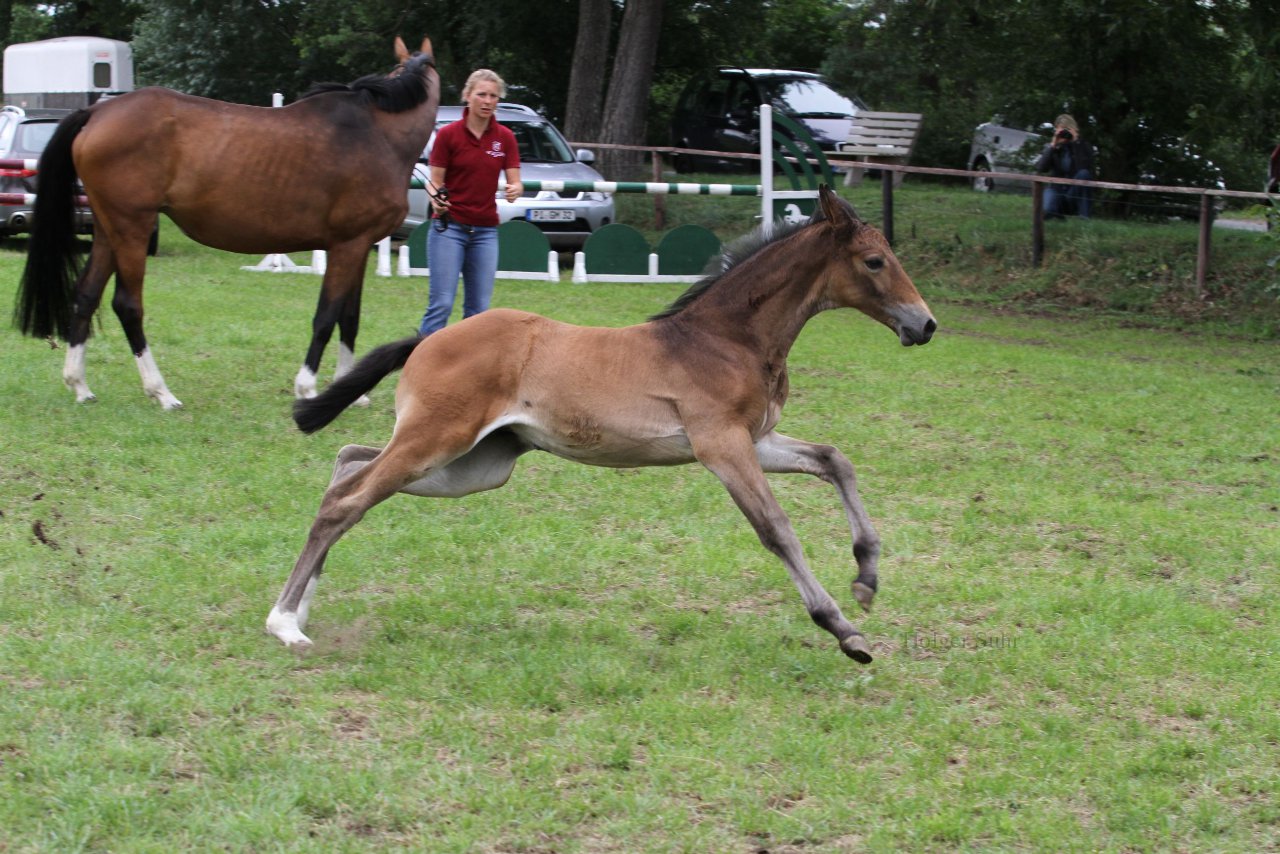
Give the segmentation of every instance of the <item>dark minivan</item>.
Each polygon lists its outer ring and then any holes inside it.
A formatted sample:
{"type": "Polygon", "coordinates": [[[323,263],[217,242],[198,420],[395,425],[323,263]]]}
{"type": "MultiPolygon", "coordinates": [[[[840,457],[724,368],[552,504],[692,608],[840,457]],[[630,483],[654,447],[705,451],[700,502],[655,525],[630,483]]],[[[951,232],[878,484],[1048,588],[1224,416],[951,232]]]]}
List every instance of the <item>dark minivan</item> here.
{"type": "MultiPolygon", "coordinates": [[[[6,105],[0,108],[0,159],[38,160],[61,119],[72,110],[25,110],[19,107],[6,105]]],[[[10,236],[29,231],[32,218],[32,206],[24,202],[16,201],[0,204],[0,236],[10,236]]],[[[33,194],[37,192],[37,170],[19,167],[0,168],[0,194],[33,194]]],[[[88,208],[76,207],[76,231],[87,234],[92,232],[92,216],[88,208]]]]}
{"type": "MultiPolygon", "coordinates": [[[[679,98],[672,116],[672,145],[681,148],[739,153],[760,153],[758,105],[766,103],[804,125],[824,152],[833,152],[847,137],[852,118],[869,107],[859,99],[835,92],[820,74],[795,70],[746,68],[725,66],[691,79],[679,98]]],[[[734,158],[708,158],[684,155],[677,158],[676,169],[686,172],[693,168],[734,163],[734,158]]],[[[735,160],[746,172],[752,165],[748,161],[735,160]]]]}

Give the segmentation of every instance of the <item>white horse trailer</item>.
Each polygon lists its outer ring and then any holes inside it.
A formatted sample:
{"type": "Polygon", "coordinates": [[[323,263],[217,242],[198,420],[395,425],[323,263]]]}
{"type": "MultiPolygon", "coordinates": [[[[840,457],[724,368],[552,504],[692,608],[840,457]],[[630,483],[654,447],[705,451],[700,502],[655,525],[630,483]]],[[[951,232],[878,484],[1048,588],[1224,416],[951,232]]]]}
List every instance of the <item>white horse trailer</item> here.
{"type": "Polygon", "coordinates": [[[105,38],[76,36],[10,45],[3,52],[3,86],[5,103],[25,109],[75,109],[89,106],[101,98],[130,91],[134,88],[132,54],[129,43],[105,38]]]}

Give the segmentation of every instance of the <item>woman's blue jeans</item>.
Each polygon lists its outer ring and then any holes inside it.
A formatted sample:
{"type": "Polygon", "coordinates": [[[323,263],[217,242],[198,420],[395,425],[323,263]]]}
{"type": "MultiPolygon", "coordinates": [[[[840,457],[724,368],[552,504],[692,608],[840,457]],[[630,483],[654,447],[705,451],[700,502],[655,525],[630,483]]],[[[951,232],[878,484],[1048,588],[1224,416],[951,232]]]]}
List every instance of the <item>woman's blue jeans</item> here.
{"type": "Polygon", "coordinates": [[[498,260],[497,228],[463,225],[450,221],[443,232],[437,230],[433,222],[428,235],[429,303],[419,326],[419,335],[428,335],[444,327],[453,309],[460,275],[464,284],[463,317],[468,317],[488,309],[492,296],[498,260]]]}
{"type": "MultiPolygon", "coordinates": [[[[1091,188],[1075,185],[1062,185],[1046,184],[1043,201],[1044,213],[1046,217],[1060,217],[1071,214],[1075,214],[1084,219],[1089,219],[1091,211],[1091,188]]],[[[1069,177],[1076,180],[1092,180],[1092,173],[1086,169],[1078,171],[1069,177]]]]}

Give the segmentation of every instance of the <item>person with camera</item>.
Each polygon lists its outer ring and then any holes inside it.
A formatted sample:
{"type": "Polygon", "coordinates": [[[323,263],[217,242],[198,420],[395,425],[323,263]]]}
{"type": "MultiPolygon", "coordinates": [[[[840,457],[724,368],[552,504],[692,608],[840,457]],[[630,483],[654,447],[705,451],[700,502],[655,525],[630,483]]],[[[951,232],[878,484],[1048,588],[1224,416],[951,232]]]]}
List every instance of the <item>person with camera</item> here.
{"type": "Polygon", "coordinates": [[[429,157],[430,179],[428,190],[434,221],[428,236],[429,302],[419,325],[419,334],[425,336],[444,328],[453,309],[460,275],[465,289],[463,312],[465,318],[489,309],[498,263],[497,227],[500,223],[495,196],[500,174],[506,174],[505,200],[512,203],[522,195],[518,144],[511,130],[498,122],[494,113],[507,90],[503,79],[490,69],[479,69],[468,77],[461,96],[465,106],[463,117],[438,131],[429,157]]]}
{"type": "MultiPolygon", "coordinates": [[[[1081,138],[1077,122],[1071,115],[1062,114],[1054,121],[1054,132],[1052,141],[1046,145],[1036,164],[1036,170],[1054,177],[1081,180],[1092,180],[1094,176],[1094,153],[1093,146],[1081,138]]],[[[1043,210],[1046,219],[1061,219],[1071,213],[1083,219],[1089,219],[1091,203],[1091,188],[1082,186],[1050,184],[1044,189],[1043,210]]]]}

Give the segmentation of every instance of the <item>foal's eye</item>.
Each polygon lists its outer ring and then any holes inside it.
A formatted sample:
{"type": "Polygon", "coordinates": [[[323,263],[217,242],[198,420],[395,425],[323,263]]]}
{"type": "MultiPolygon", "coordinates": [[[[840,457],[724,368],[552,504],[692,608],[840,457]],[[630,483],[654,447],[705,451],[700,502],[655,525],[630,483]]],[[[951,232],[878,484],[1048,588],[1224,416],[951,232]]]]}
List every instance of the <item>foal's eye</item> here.
{"type": "Polygon", "coordinates": [[[878,272],[885,266],[885,262],[883,258],[878,256],[874,256],[865,259],[864,262],[865,266],[872,272],[878,272]]]}

